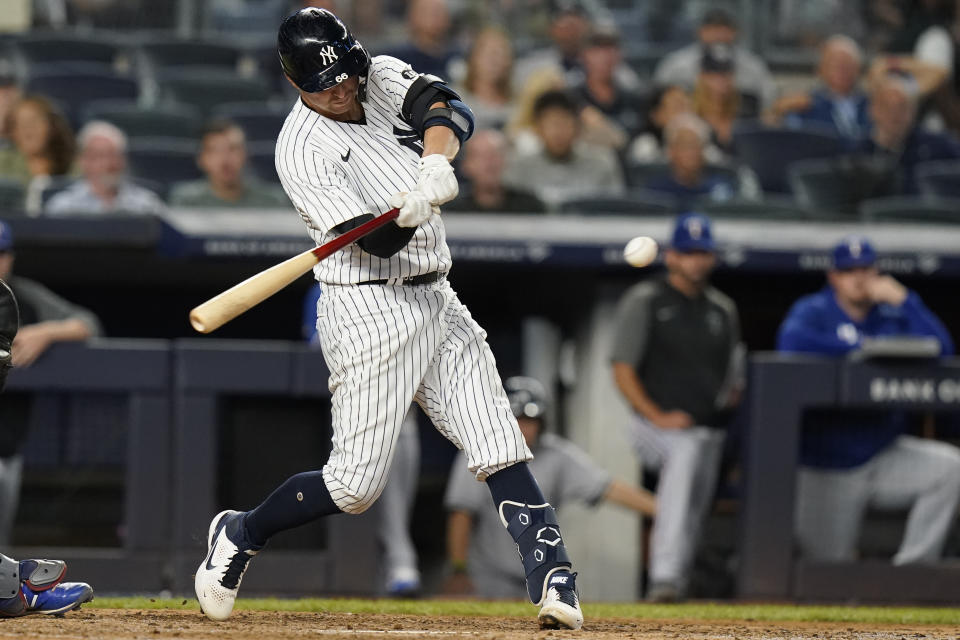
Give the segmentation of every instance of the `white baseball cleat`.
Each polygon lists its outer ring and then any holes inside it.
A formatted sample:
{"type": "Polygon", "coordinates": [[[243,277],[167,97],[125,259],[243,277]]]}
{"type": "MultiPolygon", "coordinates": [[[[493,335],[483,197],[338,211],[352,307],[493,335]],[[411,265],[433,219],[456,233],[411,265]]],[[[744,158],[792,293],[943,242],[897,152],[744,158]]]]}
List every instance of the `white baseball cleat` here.
{"type": "Polygon", "coordinates": [[[202,610],[210,620],[221,621],[228,618],[233,609],[241,581],[250,560],[261,548],[251,544],[245,538],[245,532],[241,531],[242,519],[242,512],[227,510],[221,512],[214,517],[210,525],[208,535],[208,554],[198,568],[195,577],[195,591],[202,610]]]}
{"type": "Polygon", "coordinates": [[[575,584],[576,573],[571,573],[565,570],[554,571],[548,579],[547,592],[538,615],[539,624],[541,629],[565,629],[578,630],[582,627],[583,619],[575,584]]]}

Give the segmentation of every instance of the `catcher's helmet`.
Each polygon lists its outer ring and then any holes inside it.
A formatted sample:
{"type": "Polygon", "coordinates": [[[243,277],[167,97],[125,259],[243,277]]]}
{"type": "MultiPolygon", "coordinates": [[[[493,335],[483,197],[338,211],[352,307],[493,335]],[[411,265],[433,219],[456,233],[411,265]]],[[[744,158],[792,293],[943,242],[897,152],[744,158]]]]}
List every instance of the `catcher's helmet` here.
{"type": "Polygon", "coordinates": [[[544,419],[548,406],[548,400],[546,390],[538,380],[529,377],[515,376],[507,379],[503,384],[514,416],[518,418],[529,418],[544,419]]]}
{"type": "Polygon", "coordinates": [[[328,89],[352,76],[365,76],[370,64],[370,55],[353,36],[345,24],[331,12],[318,8],[305,8],[287,17],[281,25],[278,34],[278,52],[284,72],[299,88],[311,93],[328,89]]]}

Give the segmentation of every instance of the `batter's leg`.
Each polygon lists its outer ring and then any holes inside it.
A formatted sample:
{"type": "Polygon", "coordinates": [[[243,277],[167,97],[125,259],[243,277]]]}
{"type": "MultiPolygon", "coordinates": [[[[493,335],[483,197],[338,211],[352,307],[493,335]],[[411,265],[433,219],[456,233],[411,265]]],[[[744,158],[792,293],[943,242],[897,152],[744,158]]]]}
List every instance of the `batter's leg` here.
{"type": "Polygon", "coordinates": [[[249,560],[258,553],[269,538],[276,533],[340,511],[359,514],[373,504],[383,489],[402,422],[423,379],[424,370],[437,347],[435,324],[444,304],[444,295],[424,287],[374,286],[328,286],[318,305],[318,329],[324,356],[330,372],[329,385],[332,395],[332,445],[330,455],[322,470],[295,474],[274,491],[262,504],[249,512],[225,511],[214,517],[208,529],[208,555],[195,574],[195,589],[202,608],[209,618],[221,621],[230,615],[249,560]]]}
{"type": "Polygon", "coordinates": [[[517,544],[527,579],[528,594],[532,602],[541,607],[539,617],[541,627],[580,629],[583,620],[576,591],[575,578],[553,507],[545,500],[525,461],[532,457],[512,413],[484,332],[451,290],[447,287],[448,300],[443,323],[447,328],[436,359],[426,373],[417,400],[441,431],[465,451],[471,471],[487,484],[504,525],[517,544]]]}

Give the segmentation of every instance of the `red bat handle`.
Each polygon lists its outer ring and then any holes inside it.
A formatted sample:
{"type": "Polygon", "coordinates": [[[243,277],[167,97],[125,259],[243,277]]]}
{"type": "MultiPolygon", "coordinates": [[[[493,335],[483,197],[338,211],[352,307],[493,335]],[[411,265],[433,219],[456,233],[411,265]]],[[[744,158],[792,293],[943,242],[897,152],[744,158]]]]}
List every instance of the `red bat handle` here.
{"type": "Polygon", "coordinates": [[[324,259],[344,247],[365,236],[397,218],[399,214],[399,209],[395,208],[372,219],[326,243],[315,248],[311,251],[318,261],[324,259]]]}

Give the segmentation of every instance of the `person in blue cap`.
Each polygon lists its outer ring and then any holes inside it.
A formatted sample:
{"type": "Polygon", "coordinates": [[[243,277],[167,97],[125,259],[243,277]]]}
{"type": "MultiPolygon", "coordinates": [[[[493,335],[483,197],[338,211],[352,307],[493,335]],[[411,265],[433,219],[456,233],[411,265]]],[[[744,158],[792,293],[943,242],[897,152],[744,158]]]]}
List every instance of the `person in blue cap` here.
{"type": "Polygon", "coordinates": [[[688,591],[690,573],[702,526],[711,506],[719,469],[725,436],[723,428],[729,410],[737,403],[743,386],[742,348],[737,310],[733,301],[710,284],[710,276],[716,264],[715,245],[709,218],[692,212],[678,217],[670,246],[664,253],[666,275],[648,279],[630,288],[621,299],[616,313],[610,358],[617,387],[634,412],[629,428],[630,439],[644,466],[660,471],[657,490],[658,512],[653,525],[650,549],[648,600],[663,602],[682,599],[688,591]]]}
{"type": "MultiPolygon", "coordinates": [[[[814,560],[849,561],[856,558],[861,525],[867,508],[910,509],[903,539],[892,563],[896,564],[936,562],[940,557],[960,500],[960,450],[948,444],[906,435],[907,416],[901,411],[856,412],[822,411],[804,419],[801,437],[796,513],[796,533],[802,554],[814,560]]],[[[833,263],[827,274],[827,285],[818,292],[801,298],[792,306],[778,331],[777,350],[840,356],[858,349],[864,337],[899,336],[927,336],[938,340],[942,356],[954,354],[954,345],[948,330],[915,293],[876,268],[876,252],[866,237],[854,236],[844,238],[833,250],[833,263]]]]}

